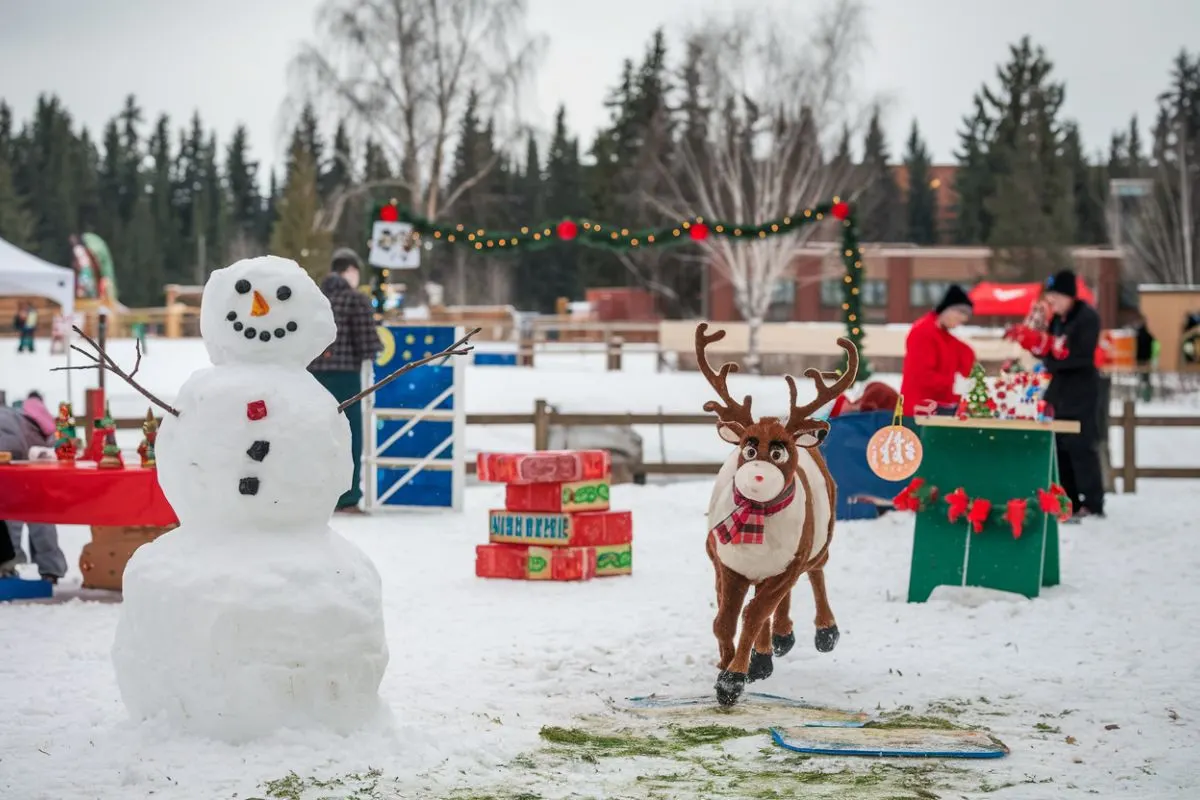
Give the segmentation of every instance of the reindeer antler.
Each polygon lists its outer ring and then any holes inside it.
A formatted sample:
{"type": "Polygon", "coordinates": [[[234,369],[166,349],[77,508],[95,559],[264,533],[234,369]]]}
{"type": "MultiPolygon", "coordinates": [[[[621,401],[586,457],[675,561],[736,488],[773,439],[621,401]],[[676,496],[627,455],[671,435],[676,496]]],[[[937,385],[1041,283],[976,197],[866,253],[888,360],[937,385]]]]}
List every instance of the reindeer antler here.
{"type": "Polygon", "coordinates": [[[715,412],[722,422],[737,422],[744,426],[752,425],[754,421],[751,411],[752,398],[748,394],[740,404],[734,401],[729,391],[727,383],[729,374],[739,370],[738,365],[732,362],[727,362],[720,367],[719,372],[714,371],[706,356],[707,346],[724,338],[727,332],[719,330],[707,336],[708,323],[700,323],[696,329],[695,344],[698,367],[700,371],[725,404],[710,400],[704,404],[703,410],[707,412],[715,412]]]}
{"type": "Polygon", "coordinates": [[[859,353],[854,343],[845,338],[838,338],[837,343],[847,354],[847,368],[840,376],[835,372],[822,372],[814,368],[807,369],[804,375],[814,381],[817,389],[817,397],[803,406],[797,406],[798,391],[795,380],[791,375],[784,376],[789,386],[790,399],[790,412],[786,427],[790,431],[796,431],[800,423],[809,418],[811,414],[846,391],[855,381],[859,364],[859,353]],[[832,385],[827,385],[826,380],[836,380],[832,385]]]}

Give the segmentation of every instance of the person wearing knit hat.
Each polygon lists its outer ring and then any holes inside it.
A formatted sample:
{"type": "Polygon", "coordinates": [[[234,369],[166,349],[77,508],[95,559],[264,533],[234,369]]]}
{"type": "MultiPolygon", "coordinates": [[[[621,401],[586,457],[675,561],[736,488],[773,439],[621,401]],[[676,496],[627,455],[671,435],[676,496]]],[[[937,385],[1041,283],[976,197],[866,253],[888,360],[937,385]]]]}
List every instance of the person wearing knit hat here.
{"type": "Polygon", "coordinates": [[[1046,279],[1043,297],[1053,313],[1049,326],[1049,335],[1064,345],[1041,357],[1051,380],[1044,399],[1057,419],[1078,421],[1082,429],[1078,435],[1056,435],[1060,482],[1071,499],[1075,513],[1080,516],[1104,516],[1104,489],[1098,448],[1100,441],[1098,398],[1100,394],[1100,377],[1095,362],[1101,327],[1099,315],[1088,303],[1079,298],[1078,279],[1072,270],[1063,270],[1046,279]]]}
{"type": "MultiPolygon", "coordinates": [[[[311,373],[340,403],[358,394],[362,389],[363,362],[374,359],[383,346],[378,335],[371,299],[358,290],[362,262],[357,253],[349,248],[340,248],[332,254],[330,272],[320,283],[321,290],[330,301],[338,331],[334,343],[308,367],[311,373]]],[[[362,404],[356,404],[345,411],[350,426],[353,467],[352,483],[341,497],[335,510],[340,513],[361,513],[361,460],[363,441],[363,423],[362,404]]]]}
{"type": "Polygon", "coordinates": [[[954,408],[960,399],[954,389],[955,375],[969,375],[976,359],[972,348],[952,333],[952,329],[966,322],[971,316],[973,305],[967,292],[959,285],[951,285],[935,308],[913,324],[907,337],[902,373],[903,414],[910,416],[919,408],[954,408]]]}

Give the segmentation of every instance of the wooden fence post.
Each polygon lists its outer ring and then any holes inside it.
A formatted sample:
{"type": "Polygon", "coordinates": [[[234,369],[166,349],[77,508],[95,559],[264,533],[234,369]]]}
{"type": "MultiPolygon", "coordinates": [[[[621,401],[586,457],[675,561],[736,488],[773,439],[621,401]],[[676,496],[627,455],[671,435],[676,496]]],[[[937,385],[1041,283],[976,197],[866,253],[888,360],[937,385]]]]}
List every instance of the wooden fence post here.
{"type": "Polygon", "coordinates": [[[622,367],[622,359],[624,339],[620,336],[616,335],[611,335],[608,340],[607,347],[607,371],[621,371],[622,367]]]}
{"type": "Polygon", "coordinates": [[[1134,400],[1126,399],[1123,405],[1123,458],[1122,493],[1136,493],[1137,468],[1136,459],[1136,439],[1137,431],[1136,427],[1135,404],[1134,400]]]}
{"type": "Polygon", "coordinates": [[[544,451],[549,449],[550,419],[550,413],[547,401],[538,398],[535,402],[534,415],[534,451],[544,451]]]}
{"type": "Polygon", "coordinates": [[[524,367],[534,367],[534,336],[522,334],[519,338],[517,356],[517,365],[524,367]]]}

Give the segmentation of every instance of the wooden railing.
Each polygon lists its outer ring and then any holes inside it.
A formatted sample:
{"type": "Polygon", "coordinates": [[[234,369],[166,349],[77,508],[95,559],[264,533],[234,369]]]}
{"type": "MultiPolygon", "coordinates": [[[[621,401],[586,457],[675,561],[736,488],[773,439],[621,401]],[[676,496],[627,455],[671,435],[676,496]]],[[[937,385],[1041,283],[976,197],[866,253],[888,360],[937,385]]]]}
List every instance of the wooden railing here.
{"type": "MultiPolygon", "coordinates": [[[[532,413],[475,413],[467,415],[467,425],[527,425],[533,427],[532,450],[549,450],[550,432],[553,427],[606,426],[675,426],[686,425],[711,427],[715,421],[712,415],[701,413],[563,413],[555,411],[547,401],[540,399],[535,402],[532,413]]],[[[1122,429],[1122,465],[1113,470],[1113,476],[1120,479],[1122,493],[1134,493],[1139,479],[1200,479],[1200,467],[1177,467],[1137,466],[1136,432],[1138,428],[1200,428],[1200,416],[1137,416],[1134,401],[1125,400],[1120,415],[1110,417],[1110,426],[1122,429]]],[[[677,476],[698,476],[715,475],[721,466],[721,462],[646,462],[635,468],[637,472],[648,475],[677,476]]],[[[118,430],[140,429],[143,419],[117,419],[118,430]]],[[[469,460],[467,467],[468,474],[475,474],[475,464],[469,460]]]]}

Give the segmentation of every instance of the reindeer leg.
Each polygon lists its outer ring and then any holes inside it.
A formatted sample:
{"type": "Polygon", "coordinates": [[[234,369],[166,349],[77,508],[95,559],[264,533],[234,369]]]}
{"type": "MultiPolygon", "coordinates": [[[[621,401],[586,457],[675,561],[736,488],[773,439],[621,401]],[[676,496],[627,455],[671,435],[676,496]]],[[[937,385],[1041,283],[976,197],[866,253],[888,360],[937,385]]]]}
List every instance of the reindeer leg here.
{"type": "Polygon", "coordinates": [[[809,570],[809,579],[813,592],[816,610],[815,621],[815,647],[819,652],[828,653],[834,649],[840,637],[839,631],[827,598],[823,568],[809,570]]]}
{"type": "Polygon", "coordinates": [[[717,599],[717,613],[713,625],[713,631],[718,643],[720,654],[718,668],[724,671],[733,658],[735,650],[734,641],[737,631],[738,620],[750,583],[746,578],[724,566],[717,555],[713,538],[709,537],[707,550],[714,567],[717,599]]]}
{"type": "Polygon", "coordinates": [[[773,615],[771,643],[774,655],[779,658],[786,655],[793,649],[795,642],[794,626],[790,614],[790,609],[792,594],[791,590],[783,595],[773,615]]]}
{"type": "Polygon", "coordinates": [[[760,628],[757,636],[755,637],[748,671],[748,681],[753,682],[768,679],[773,672],[772,643],[772,623],[769,617],[760,628]]]}
{"type": "Polygon", "coordinates": [[[750,661],[754,643],[769,620],[783,594],[791,588],[794,578],[788,579],[785,574],[763,581],[742,613],[742,627],[734,658],[719,676],[716,686],[718,701],[721,705],[728,706],[733,704],[743,692],[748,676],[750,661]]]}

